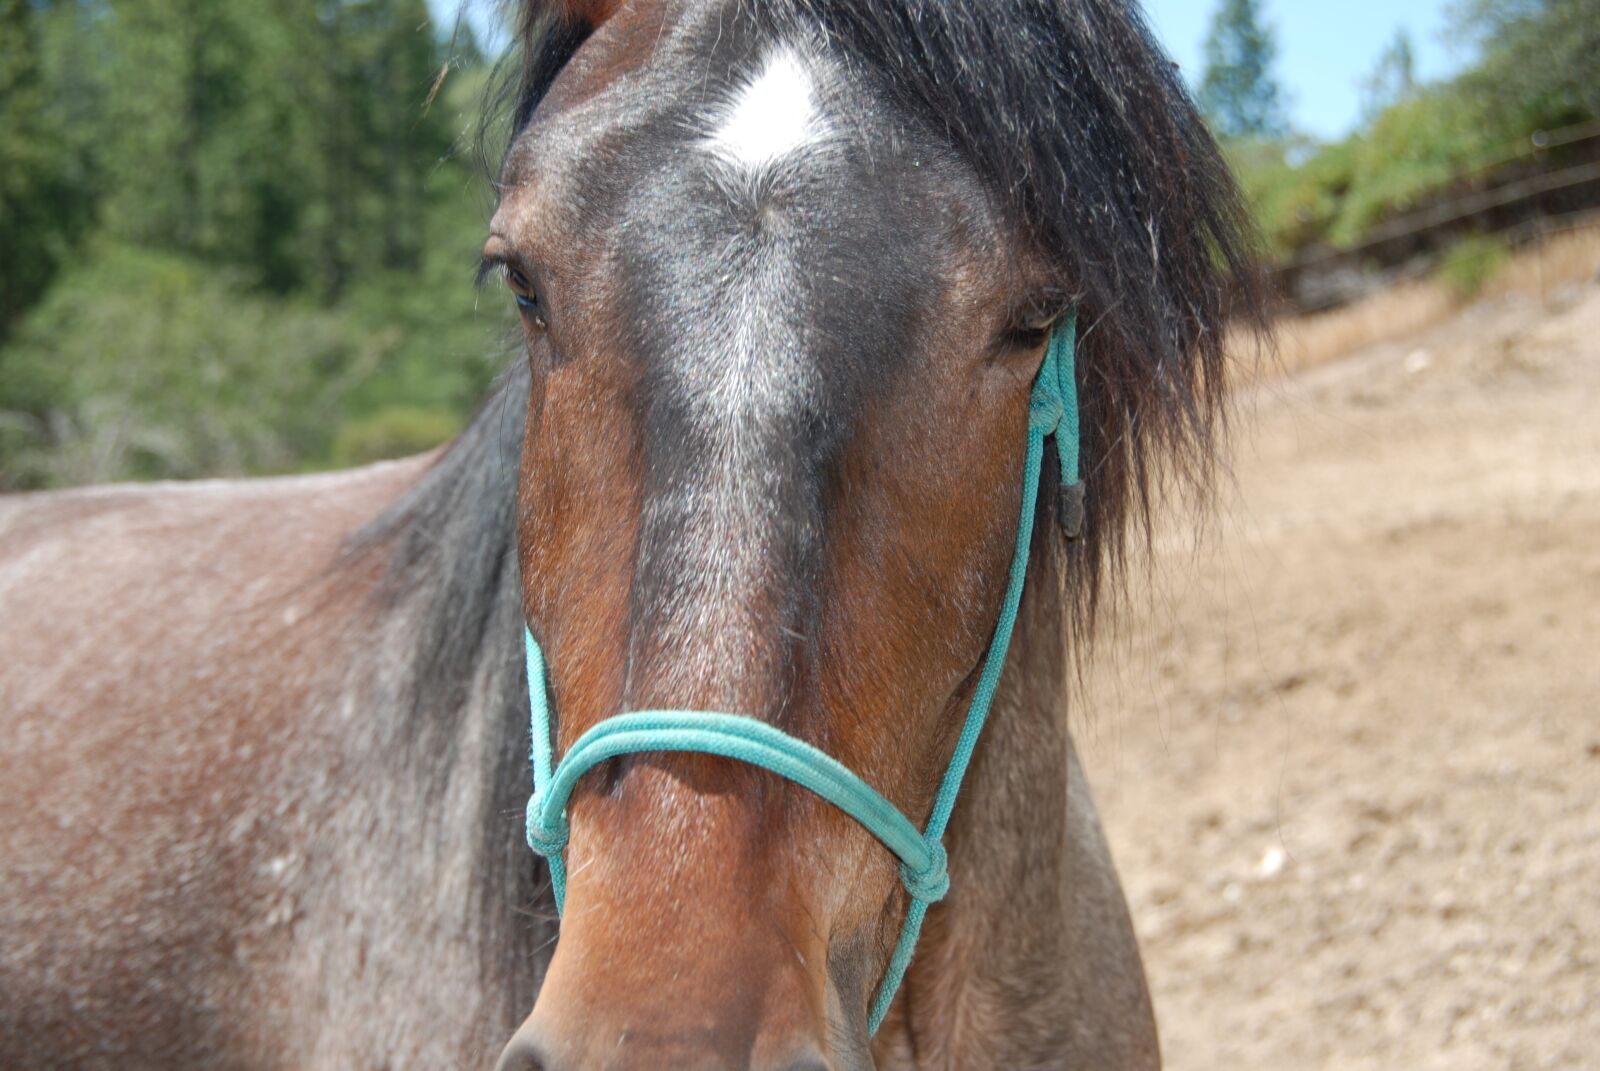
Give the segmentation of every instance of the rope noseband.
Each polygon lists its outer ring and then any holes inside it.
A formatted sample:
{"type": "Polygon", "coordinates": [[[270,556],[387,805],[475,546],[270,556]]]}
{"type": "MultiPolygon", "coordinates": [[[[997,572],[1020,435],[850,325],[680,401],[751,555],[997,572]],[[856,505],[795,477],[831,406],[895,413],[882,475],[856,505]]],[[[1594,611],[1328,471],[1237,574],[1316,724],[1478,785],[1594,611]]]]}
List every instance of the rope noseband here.
{"type": "Polygon", "coordinates": [[[869,1027],[874,1034],[887,1013],[913,955],[928,906],[944,898],[950,883],[942,839],[990,708],[1007,655],[1025,581],[1045,440],[1054,437],[1060,463],[1063,504],[1077,512],[1063,518],[1070,535],[1081,521],[1082,488],[1078,476],[1079,422],[1075,376],[1076,312],[1071,313],[1055,330],[1032,388],[1019,522],[1002,607],[958,741],[935,797],[926,825],[920,829],[877,791],[833,757],[767,723],[740,715],[697,711],[641,711],[614,716],[590,728],[556,764],[544,654],[530,632],[525,630],[530,703],[534,791],[528,805],[526,830],[529,847],[547,859],[558,913],[564,908],[567,875],[563,852],[570,837],[566,805],[577,782],[596,766],[619,756],[648,752],[690,752],[723,757],[758,766],[802,786],[850,815],[900,859],[900,878],[911,901],[900,934],[870,1010],[869,1027]]]}

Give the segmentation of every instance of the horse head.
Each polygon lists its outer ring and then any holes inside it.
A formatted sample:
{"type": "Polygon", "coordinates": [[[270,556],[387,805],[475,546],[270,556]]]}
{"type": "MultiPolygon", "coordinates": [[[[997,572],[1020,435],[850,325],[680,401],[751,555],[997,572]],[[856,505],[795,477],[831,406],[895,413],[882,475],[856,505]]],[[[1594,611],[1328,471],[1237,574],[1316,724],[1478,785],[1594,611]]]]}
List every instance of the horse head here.
{"type": "MultiPolygon", "coordinates": [[[[1067,585],[1083,596],[1146,480],[1150,445],[1200,442],[1220,383],[1221,277],[1243,264],[1231,190],[1208,138],[1137,16],[1118,3],[896,2],[629,0],[529,6],[524,22],[527,61],[483,263],[502,274],[519,310],[532,379],[517,512],[524,612],[548,663],[557,753],[621,712],[662,709],[737,712],[828,754],[917,822],[930,812],[1001,615],[1013,559],[1056,555],[1058,464],[1047,456],[1037,525],[1019,536],[1033,387],[1057,327],[1083,316],[1088,525],[1067,566],[1067,585]]],[[[812,1068],[869,1066],[869,1011],[911,901],[897,861],[867,829],[814,794],[759,767],[713,756],[660,751],[616,756],[581,780],[567,804],[566,901],[559,943],[532,1013],[501,1060],[503,1069],[617,1067],[812,1068]]],[[[1058,571],[1044,567],[1033,582],[1058,601],[1058,571]]]]}

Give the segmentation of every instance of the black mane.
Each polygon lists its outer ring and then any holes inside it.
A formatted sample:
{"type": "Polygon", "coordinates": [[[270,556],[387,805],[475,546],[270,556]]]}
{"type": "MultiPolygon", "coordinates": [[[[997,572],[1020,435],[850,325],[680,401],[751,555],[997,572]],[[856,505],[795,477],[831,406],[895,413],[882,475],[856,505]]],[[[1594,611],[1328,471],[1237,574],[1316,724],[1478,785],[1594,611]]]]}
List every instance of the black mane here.
{"type": "MultiPolygon", "coordinates": [[[[1084,327],[1079,364],[1089,518],[1083,539],[1074,545],[1072,600],[1087,622],[1108,566],[1120,565],[1130,527],[1148,534],[1152,500],[1166,477],[1175,475],[1204,490],[1212,484],[1227,374],[1224,346],[1230,322],[1265,334],[1266,306],[1254,266],[1257,239],[1238,188],[1170,59],[1156,43],[1137,4],[1128,0],[735,0],[733,17],[759,20],[769,29],[817,36],[911,113],[941,130],[994,190],[1023,232],[1059,265],[1059,288],[1078,302],[1084,327]]],[[[520,81],[514,90],[513,141],[585,34],[563,22],[547,0],[523,0],[520,81]]]]}
{"type": "Polygon", "coordinates": [[[531,1005],[540,968],[535,953],[553,940],[555,911],[545,867],[526,847],[521,833],[524,809],[530,789],[528,694],[522,658],[522,609],[516,541],[517,488],[529,386],[527,362],[515,362],[468,427],[434,462],[419,481],[352,536],[333,572],[360,578],[365,562],[377,565],[369,619],[380,631],[366,698],[399,762],[412,773],[417,805],[425,813],[441,812],[460,766],[481,765],[489,792],[474,859],[473,886],[482,891],[476,909],[482,930],[483,971],[503,1001],[508,1028],[514,1028],[531,1005]],[[486,735],[468,732],[472,720],[486,719],[492,728],[486,735]],[[463,753],[464,741],[481,740],[479,753],[463,753]]]}
{"type": "Polygon", "coordinates": [[[1089,523],[1084,549],[1092,567],[1076,594],[1080,608],[1091,610],[1106,558],[1119,558],[1128,519],[1136,518],[1147,534],[1153,485],[1172,468],[1204,485],[1210,482],[1227,370],[1223,345],[1230,317],[1264,324],[1264,308],[1254,272],[1255,235],[1238,188],[1172,63],[1155,42],[1138,4],[1118,0],[777,0],[781,19],[820,30],[915,113],[938,125],[1005,202],[1027,235],[1059,263],[1061,289],[1076,296],[1086,325],[1079,365],[1089,523]]]}

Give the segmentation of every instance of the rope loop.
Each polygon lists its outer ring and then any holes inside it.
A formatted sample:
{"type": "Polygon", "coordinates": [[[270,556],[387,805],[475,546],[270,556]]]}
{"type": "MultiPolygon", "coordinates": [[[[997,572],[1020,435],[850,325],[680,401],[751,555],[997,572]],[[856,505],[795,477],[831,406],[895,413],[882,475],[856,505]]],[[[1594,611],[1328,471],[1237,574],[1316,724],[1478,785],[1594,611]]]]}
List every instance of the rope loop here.
{"type": "Polygon", "coordinates": [[[928,841],[930,856],[928,865],[921,870],[914,870],[904,863],[900,866],[900,875],[907,892],[913,899],[929,904],[942,900],[950,887],[947,852],[941,841],[928,841]]]}
{"type": "Polygon", "coordinates": [[[557,825],[553,828],[544,824],[541,814],[542,796],[536,792],[529,800],[526,813],[526,839],[529,846],[534,852],[546,858],[558,856],[566,847],[570,834],[570,827],[563,816],[558,816],[557,825]]]}
{"type": "Polygon", "coordinates": [[[1053,390],[1036,391],[1030,404],[1029,421],[1030,431],[1037,433],[1042,432],[1048,435],[1056,433],[1065,417],[1065,405],[1058,393],[1053,390]]]}

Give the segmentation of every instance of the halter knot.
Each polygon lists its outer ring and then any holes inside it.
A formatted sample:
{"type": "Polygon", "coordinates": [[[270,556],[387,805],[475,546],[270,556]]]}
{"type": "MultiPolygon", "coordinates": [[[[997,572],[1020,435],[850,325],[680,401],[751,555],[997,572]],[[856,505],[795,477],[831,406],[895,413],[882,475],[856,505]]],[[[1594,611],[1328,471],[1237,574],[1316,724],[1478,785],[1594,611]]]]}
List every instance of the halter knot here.
{"type": "Polygon", "coordinates": [[[912,870],[908,863],[900,866],[900,876],[908,894],[914,899],[929,904],[942,900],[950,887],[947,852],[941,842],[933,841],[929,843],[930,857],[928,865],[921,870],[912,870]]]}
{"type": "Polygon", "coordinates": [[[526,839],[529,846],[534,852],[546,858],[556,857],[566,848],[570,834],[570,828],[563,817],[557,817],[558,824],[553,828],[544,824],[541,817],[542,797],[537,793],[529,799],[526,812],[526,839]]]}
{"type": "Polygon", "coordinates": [[[1065,416],[1065,405],[1058,392],[1052,389],[1036,390],[1030,402],[1029,423],[1031,431],[1052,435],[1056,434],[1065,416]]]}

